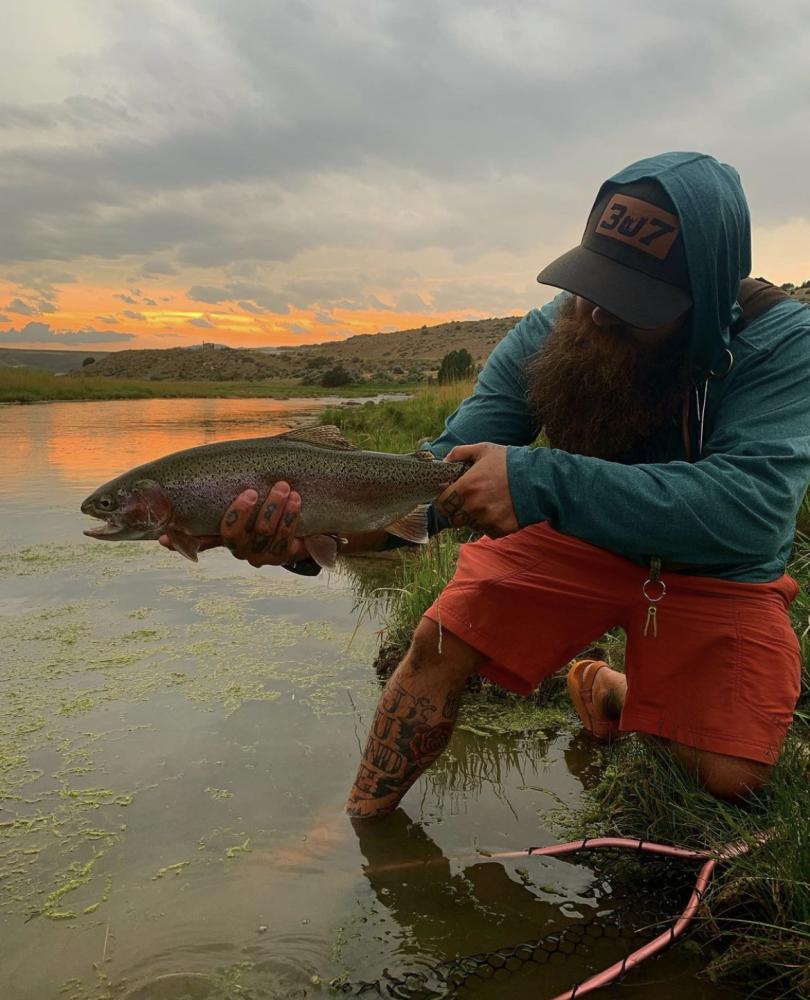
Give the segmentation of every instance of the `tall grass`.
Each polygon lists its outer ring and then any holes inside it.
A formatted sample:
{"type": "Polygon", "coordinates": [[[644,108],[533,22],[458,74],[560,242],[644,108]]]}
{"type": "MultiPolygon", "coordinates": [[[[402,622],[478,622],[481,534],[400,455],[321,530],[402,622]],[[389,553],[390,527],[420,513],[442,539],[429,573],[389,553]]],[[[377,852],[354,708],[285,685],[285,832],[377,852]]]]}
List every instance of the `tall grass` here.
{"type": "Polygon", "coordinates": [[[261,382],[154,380],[75,375],[59,376],[30,369],[0,367],[0,402],[29,403],[51,401],[159,398],[274,398],[340,396],[346,397],[374,395],[395,392],[411,392],[415,387],[411,385],[400,385],[365,383],[326,389],[315,385],[303,385],[298,381],[280,379],[261,382]]]}
{"type": "Polygon", "coordinates": [[[321,423],[338,425],[352,443],[363,449],[404,453],[416,450],[421,440],[433,438],[440,433],[446,419],[471,391],[472,383],[459,382],[446,385],[420,388],[410,400],[366,404],[360,407],[325,408],[320,415],[321,423]]]}

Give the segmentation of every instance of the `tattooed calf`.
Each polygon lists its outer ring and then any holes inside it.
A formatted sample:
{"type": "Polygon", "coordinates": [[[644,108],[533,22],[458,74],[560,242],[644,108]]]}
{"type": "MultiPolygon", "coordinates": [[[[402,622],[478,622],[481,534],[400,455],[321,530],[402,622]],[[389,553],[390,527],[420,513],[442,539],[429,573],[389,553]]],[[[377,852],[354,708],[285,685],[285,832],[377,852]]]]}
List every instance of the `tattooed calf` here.
{"type": "Polygon", "coordinates": [[[425,695],[415,695],[392,678],[382,697],[375,715],[348,807],[350,815],[369,815],[369,811],[361,805],[371,800],[380,800],[380,812],[390,811],[421,774],[441,753],[450,741],[461,697],[456,694],[448,695],[440,709],[425,695]]]}

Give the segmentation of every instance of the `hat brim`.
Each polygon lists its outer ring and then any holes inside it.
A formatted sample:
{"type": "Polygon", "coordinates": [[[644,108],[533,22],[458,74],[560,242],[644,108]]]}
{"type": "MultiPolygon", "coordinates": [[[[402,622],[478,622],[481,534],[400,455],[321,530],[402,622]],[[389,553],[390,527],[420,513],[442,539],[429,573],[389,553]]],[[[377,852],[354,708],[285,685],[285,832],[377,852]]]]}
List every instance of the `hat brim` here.
{"type": "Polygon", "coordinates": [[[538,274],[537,281],[574,293],[599,306],[628,325],[643,329],[651,329],[674,322],[692,306],[690,295],[679,288],[621,264],[612,258],[582,246],[577,246],[553,261],[538,274]]]}

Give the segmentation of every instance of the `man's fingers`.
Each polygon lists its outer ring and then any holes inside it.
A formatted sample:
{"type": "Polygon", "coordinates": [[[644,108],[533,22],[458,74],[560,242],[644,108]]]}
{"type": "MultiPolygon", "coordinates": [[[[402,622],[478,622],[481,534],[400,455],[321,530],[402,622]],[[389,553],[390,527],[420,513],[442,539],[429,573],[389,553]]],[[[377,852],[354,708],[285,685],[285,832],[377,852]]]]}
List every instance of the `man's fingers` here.
{"type": "Polygon", "coordinates": [[[233,551],[245,542],[245,538],[250,522],[255,515],[258,496],[257,492],[251,489],[245,491],[236,498],[225,513],[220,524],[220,531],[225,545],[233,551]]]}
{"type": "Polygon", "coordinates": [[[273,562],[284,562],[291,554],[291,547],[299,521],[301,506],[301,495],[294,491],[290,491],[286,499],[286,503],[277,521],[272,540],[267,549],[268,554],[273,557],[273,562]]]}
{"type": "Polygon", "coordinates": [[[475,461],[486,447],[486,443],[480,443],[476,444],[455,446],[446,456],[444,462],[469,461],[475,461]]]}
{"type": "Polygon", "coordinates": [[[258,512],[255,527],[255,536],[253,548],[256,552],[263,551],[275,535],[284,517],[285,512],[291,493],[289,484],[285,482],[278,482],[273,487],[258,512]]]}
{"type": "Polygon", "coordinates": [[[457,483],[453,484],[439,496],[436,502],[441,512],[452,519],[456,515],[461,512],[464,506],[464,498],[456,487],[457,483]]]}

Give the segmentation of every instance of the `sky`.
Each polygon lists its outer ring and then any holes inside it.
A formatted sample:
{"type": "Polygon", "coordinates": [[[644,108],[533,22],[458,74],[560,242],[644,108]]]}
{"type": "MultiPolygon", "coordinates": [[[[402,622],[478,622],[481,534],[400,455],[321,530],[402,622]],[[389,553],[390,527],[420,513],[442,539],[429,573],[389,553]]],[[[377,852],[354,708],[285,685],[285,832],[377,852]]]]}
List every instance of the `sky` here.
{"type": "Polygon", "coordinates": [[[702,150],[738,167],[752,209],[755,275],[797,283],[810,279],[810,18],[805,0],[670,0],[514,0],[160,0],[2,0],[0,43],[0,345],[83,350],[187,346],[205,341],[249,347],[312,343],[457,319],[520,315],[554,295],[534,280],[542,265],[578,243],[601,180],[638,158],[673,149],[702,150]]]}

